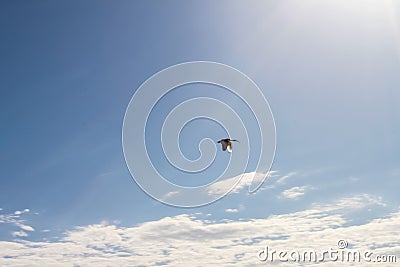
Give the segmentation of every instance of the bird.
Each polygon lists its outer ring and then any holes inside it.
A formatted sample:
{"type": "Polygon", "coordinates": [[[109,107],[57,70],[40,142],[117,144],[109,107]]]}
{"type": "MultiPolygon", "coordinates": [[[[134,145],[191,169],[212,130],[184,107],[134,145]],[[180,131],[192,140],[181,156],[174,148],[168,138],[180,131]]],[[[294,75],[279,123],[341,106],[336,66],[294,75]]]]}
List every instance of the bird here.
{"type": "Polygon", "coordinates": [[[232,151],[232,142],[237,142],[241,143],[238,140],[234,139],[224,138],[226,139],[222,139],[218,141],[219,144],[220,142],[222,146],[222,150],[224,151],[228,150],[229,153],[233,152],[232,151]]]}

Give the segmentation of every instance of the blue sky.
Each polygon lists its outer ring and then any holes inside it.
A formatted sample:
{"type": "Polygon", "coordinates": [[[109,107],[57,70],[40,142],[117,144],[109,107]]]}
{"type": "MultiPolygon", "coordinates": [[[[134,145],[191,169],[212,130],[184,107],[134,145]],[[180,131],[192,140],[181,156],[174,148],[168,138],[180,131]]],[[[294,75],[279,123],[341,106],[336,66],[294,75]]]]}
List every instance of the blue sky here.
{"type": "MultiPolygon", "coordinates": [[[[0,126],[0,245],[6,252],[0,252],[0,263],[12,265],[18,262],[29,265],[29,258],[20,257],[12,247],[41,245],[44,251],[35,251],[32,255],[46,255],[53,261],[56,255],[47,252],[58,242],[77,242],[86,248],[90,247],[82,236],[95,229],[110,236],[125,230],[142,233],[169,226],[188,231],[153,236],[166,264],[177,266],[188,258],[172,253],[167,243],[176,241],[177,247],[198,247],[198,254],[191,256],[203,266],[217,264],[227,266],[235,262],[243,266],[252,266],[257,263],[256,251],[268,243],[285,246],[284,240],[300,246],[303,237],[289,221],[298,219],[310,237],[318,235],[318,220],[308,228],[308,215],[321,218],[321,225],[328,225],[325,239],[321,238],[320,245],[333,246],[337,238],[328,234],[328,229],[340,228],[339,233],[360,248],[388,248],[380,252],[400,255],[400,243],[392,238],[399,234],[399,222],[400,152],[400,5],[394,1],[291,1],[168,1],[3,1],[0,5],[0,126]],[[270,104],[276,122],[277,146],[272,175],[257,193],[249,195],[245,187],[210,205],[192,209],[182,209],[161,204],[145,194],[133,180],[125,164],[121,143],[122,125],[126,108],[136,89],[153,74],[171,65],[194,60],[206,60],[224,63],[244,72],[259,86],[270,104]],[[200,239],[211,243],[223,240],[228,248],[211,250],[200,247],[200,239]],[[232,240],[254,240],[228,257],[232,240]],[[378,232],[382,238],[361,240],[362,233],[378,232]],[[214,239],[207,234],[222,227],[232,229],[232,235],[216,230],[214,239]],[[280,225],[288,224],[288,232],[274,237],[280,225]],[[254,231],[265,229],[265,233],[243,233],[240,229],[254,227],[254,231]],[[182,243],[181,236],[188,234],[188,243],[182,243]],[[386,229],[380,229],[379,218],[386,229]],[[254,220],[254,224],[240,224],[254,220]]],[[[151,121],[157,129],[168,111],[183,100],[193,97],[208,96],[223,100],[247,118],[249,133],[257,130],[247,110],[235,96],[213,86],[191,85],[187,90],[170,92],[156,108],[151,121]]],[[[189,137],[220,139],[225,132],[218,125],[205,121],[196,121],[182,133],[182,150],[190,158],[198,157],[197,142],[194,147],[189,137]]],[[[143,239],[124,233],[128,239],[143,243],[143,248],[130,248],[118,243],[122,251],[141,251],[129,264],[151,266],[158,262],[145,253],[153,250],[145,234],[143,239]]],[[[168,172],[158,146],[149,148],[160,168],[168,172]]],[[[94,257],[86,256],[77,265],[99,265],[94,257]]],[[[217,164],[210,169],[210,176],[198,177],[207,181],[222,168],[217,164]]],[[[229,156],[218,149],[217,159],[225,165],[229,156]]],[[[185,180],[189,174],[179,174],[170,179],[185,180]]],[[[254,168],[254,148],[248,172],[254,168]]]]}

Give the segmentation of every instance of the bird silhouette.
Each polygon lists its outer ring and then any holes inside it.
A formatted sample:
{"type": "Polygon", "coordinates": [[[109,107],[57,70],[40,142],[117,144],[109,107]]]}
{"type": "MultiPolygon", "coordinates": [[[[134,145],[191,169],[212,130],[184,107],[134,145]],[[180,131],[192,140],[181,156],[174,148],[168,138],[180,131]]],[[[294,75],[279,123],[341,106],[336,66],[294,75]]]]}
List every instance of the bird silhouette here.
{"type": "Polygon", "coordinates": [[[220,142],[222,146],[222,150],[224,151],[228,150],[229,153],[233,152],[232,151],[232,142],[237,142],[241,143],[238,140],[234,139],[232,140],[228,138],[224,139],[222,139],[218,141],[219,144],[220,142]]]}

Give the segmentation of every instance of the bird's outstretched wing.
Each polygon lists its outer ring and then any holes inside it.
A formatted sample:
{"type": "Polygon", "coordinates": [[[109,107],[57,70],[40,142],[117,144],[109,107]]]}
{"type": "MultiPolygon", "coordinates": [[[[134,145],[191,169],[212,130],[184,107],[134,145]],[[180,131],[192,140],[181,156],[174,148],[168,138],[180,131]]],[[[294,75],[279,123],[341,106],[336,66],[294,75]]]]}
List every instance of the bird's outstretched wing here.
{"type": "MultiPolygon", "coordinates": [[[[220,142],[222,146],[222,150],[225,151],[226,151],[226,150],[228,146],[228,142],[227,142],[223,140],[221,141],[220,142]]],[[[229,152],[229,149],[228,150],[229,152]]]]}

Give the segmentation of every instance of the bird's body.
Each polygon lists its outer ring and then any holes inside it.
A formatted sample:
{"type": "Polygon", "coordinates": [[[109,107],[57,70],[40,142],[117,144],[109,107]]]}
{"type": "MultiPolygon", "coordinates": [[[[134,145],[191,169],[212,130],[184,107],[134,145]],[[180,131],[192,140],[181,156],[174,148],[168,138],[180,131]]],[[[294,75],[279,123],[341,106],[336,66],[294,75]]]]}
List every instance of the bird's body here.
{"type": "Polygon", "coordinates": [[[228,152],[232,153],[232,142],[239,142],[239,141],[234,139],[232,140],[228,138],[224,139],[222,139],[218,141],[219,144],[220,142],[222,146],[222,150],[224,151],[228,150],[228,152]]]}

